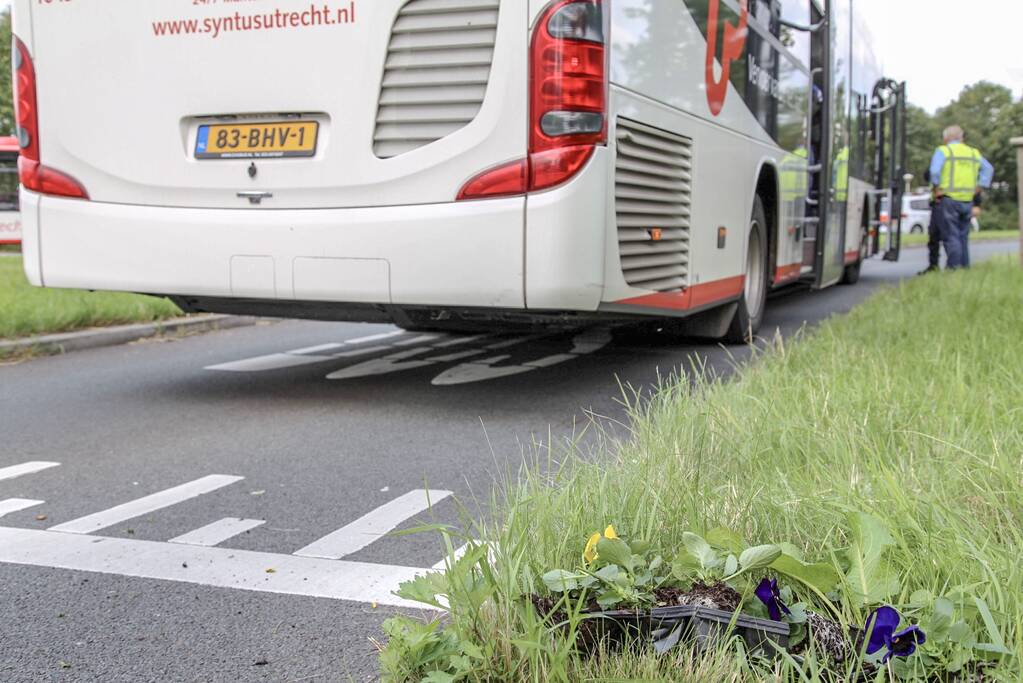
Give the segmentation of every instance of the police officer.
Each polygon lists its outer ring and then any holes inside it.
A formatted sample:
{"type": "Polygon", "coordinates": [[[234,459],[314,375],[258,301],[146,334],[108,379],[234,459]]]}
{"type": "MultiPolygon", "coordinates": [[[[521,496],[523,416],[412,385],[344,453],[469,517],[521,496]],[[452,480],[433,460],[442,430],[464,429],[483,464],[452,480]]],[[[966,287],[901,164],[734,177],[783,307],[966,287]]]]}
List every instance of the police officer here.
{"type": "Polygon", "coordinates": [[[937,215],[937,224],[947,256],[947,269],[970,267],[969,242],[973,200],[980,187],[990,187],[994,172],[992,165],[975,149],[963,143],[963,130],[956,124],[945,129],[943,136],[945,144],[936,149],[930,165],[930,175],[938,202],[935,208],[937,215]]]}

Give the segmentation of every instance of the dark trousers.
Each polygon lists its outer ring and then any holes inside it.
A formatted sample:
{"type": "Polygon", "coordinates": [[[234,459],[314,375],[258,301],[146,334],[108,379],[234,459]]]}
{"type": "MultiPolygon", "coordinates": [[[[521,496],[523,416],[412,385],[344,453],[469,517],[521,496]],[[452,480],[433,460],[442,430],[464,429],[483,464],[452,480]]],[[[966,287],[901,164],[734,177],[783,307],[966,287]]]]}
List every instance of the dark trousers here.
{"type": "Polygon", "coordinates": [[[930,268],[940,268],[941,234],[938,217],[939,209],[939,203],[934,203],[931,207],[931,211],[928,229],[928,264],[930,268]]]}
{"type": "Polygon", "coordinates": [[[947,268],[951,269],[960,268],[966,268],[970,267],[969,242],[969,236],[972,205],[970,201],[962,202],[944,196],[940,201],[937,209],[939,229],[947,257],[947,268]]]}

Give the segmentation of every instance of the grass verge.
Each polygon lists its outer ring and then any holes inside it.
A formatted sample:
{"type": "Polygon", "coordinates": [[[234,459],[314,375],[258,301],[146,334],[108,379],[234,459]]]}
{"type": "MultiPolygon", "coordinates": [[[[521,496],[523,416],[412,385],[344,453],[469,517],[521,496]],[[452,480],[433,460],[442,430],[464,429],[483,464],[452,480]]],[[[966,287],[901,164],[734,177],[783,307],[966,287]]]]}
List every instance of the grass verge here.
{"type": "Polygon", "coordinates": [[[1023,334],[1023,270],[1005,258],[968,271],[918,278],[877,294],[847,316],[830,320],[796,343],[779,343],[734,381],[669,381],[650,400],[632,402],[631,435],[623,442],[607,436],[596,459],[568,447],[531,466],[495,495],[496,516],[473,529],[485,543],[432,582],[450,604],[449,614],[429,628],[407,619],[388,622],[389,644],[380,657],[385,680],[446,681],[678,681],[829,680],[812,659],[754,663],[730,643],[697,660],[683,647],[660,658],[646,650],[582,657],[559,632],[540,623],[524,596],[544,590],[540,577],[551,568],[579,566],[581,548],[590,534],[612,522],[621,534],[648,539],[667,555],[684,545],[683,532],[729,527],[751,543],[792,542],[808,556],[831,559],[843,572],[853,570],[839,557],[850,550],[849,514],[865,512],[879,519],[891,533],[891,546],[876,549],[895,579],[871,599],[843,601],[843,620],[862,625],[869,603],[888,602],[911,616],[919,595],[949,596],[950,620],[964,623],[953,639],[935,623],[921,653],[876,676],[933,680],[935,670],[953,668],[963,655],[990,662],[989,680],[1019,680],[1023,641],[1023,562],[1023,434],[1020,396],[1023,374],[1018,341],[1023,334]]]}
{"type": "Polygon", "coordinates": [[[125,293],[95,292],[76,290],[43,289],[30,286],[25,279],[20,258],[4,257],[0,259],[0,338],[16,338],[42,334],[63,332],[96,326],[154,321],[182,315],[180,309],[167,299],[125,293]]]}
{"type": "MultiPolygon", "coordinates": [[[[972,232],[970,238],[971,242],[979,241],[1020,240],[1020,234],[1018,230],[983,230],[978,232],[972,232]]],[[[902,236],[902,242],[903,246],[909,246],[926,245],[928,241],[928,236],[925,232],[924,234],[906,234],[902,236]]]]}

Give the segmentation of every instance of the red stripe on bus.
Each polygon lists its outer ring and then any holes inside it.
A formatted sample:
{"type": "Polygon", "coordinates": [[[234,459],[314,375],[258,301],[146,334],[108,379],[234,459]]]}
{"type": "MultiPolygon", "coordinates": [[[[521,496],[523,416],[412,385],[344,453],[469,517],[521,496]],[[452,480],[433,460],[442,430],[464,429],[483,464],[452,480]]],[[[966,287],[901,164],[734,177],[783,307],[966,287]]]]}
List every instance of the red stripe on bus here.
{"type": "Polygon", "coordinates": [[[860,256],[859,250],[845,252],[844,259],[845,263],[848,264],[854,263],[859,260],[860,256]]]}
{"type": "Polygon", "coordinates": [[[745,276],[733,277],[695,285],[682,292],[676,293],[656,293],[619,301],[615,303],[622,304],[676,310],[685,310],[702,307],[710,304],[735,298],[739,296],[743,291],[745,283],[745,276]]]}
{"type": "Polygon", "coordinates": [[[779,266],[776,271],[774,281],[777,284],[795,279],[801,275],[802,263],[797,263],[784,266],[779,266]]]}

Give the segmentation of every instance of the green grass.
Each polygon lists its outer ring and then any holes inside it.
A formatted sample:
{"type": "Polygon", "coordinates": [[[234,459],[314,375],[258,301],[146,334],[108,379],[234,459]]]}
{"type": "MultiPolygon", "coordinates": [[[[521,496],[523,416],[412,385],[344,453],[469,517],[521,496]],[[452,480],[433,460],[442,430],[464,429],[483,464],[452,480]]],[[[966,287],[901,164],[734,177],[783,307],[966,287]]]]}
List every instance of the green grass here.
{"type": "MultiPolygon", "coordinates": [[[[756,668],[734,651],[723,649],[699,661],[683,649],[662,660],[645,652],[589,658],[577,656],[564,640],[545,631],[521,596],[542,589],[541,574],[554,567],[576,567],[586,536],[612,522],[621,534],[653,539],[666,554],[680,547],[683,531],[701,532],[722,525],[740,532],[749,543],[790,541],[814,558],[827,558],[848,545],[846,518],[851,511],[868,511],[884,520],[896,540],[887,558],[901,577],[901,588],[889,601],[903,607],[916,589],[941,595],[962,584],[988,604],[1006,646],[1016,654],[1001,664],[999,680],[1020,680],[1023,645],[1023,402],[1020,398],[1023,385],[1023,270],[1005,258],[968,271],[919,278],[877,294],[849,315],[828,321],[800,341],[777,343],[735,381],[668,381],[649,401],[630,400],[632,419],[629,438],[618,440],[605,431],[596,453],[569,446],[555,447],[503,486],[494,498],[495,516],[473,530],[496,549],[492,562],[461,562],[448,575],[452,609],[444,621],[449,631],[482,651],[465,681],[693,681],[826,680],[811,671],[798,672],[792,663],[756,668]]],[[[955,608],[984,642],[990,637],[973,604],[955,608]]],[[[394,680],[418,680],[425,668],[411,674],[385,655],[384,672],[394,680]]],[[[846,605],[844,617],[862,625],[865,608],[846,605]]]]}
{"type": "MultiPolygon", "coordinates": [[[[972,232],[970,238],[971,242],[978,241],[1001,240],[1020,240],[1020,234],[1018,230],[983,230],[978,232],[972,232]]],[[[929,235],[925,234],[906,234],[902,236],[902,242],[903,246],[927,245],[929,235]]]]}
{"type": "Polygon", "coordinates": [[[153,321],[181,315],[179,308],[166,299],[123,293],[97,292],[35,288],[29,285],[24,276],[21,259],[13,257],[0,257],[0,338],[14,338],[68,331],[96,326],[153,321]]]}

